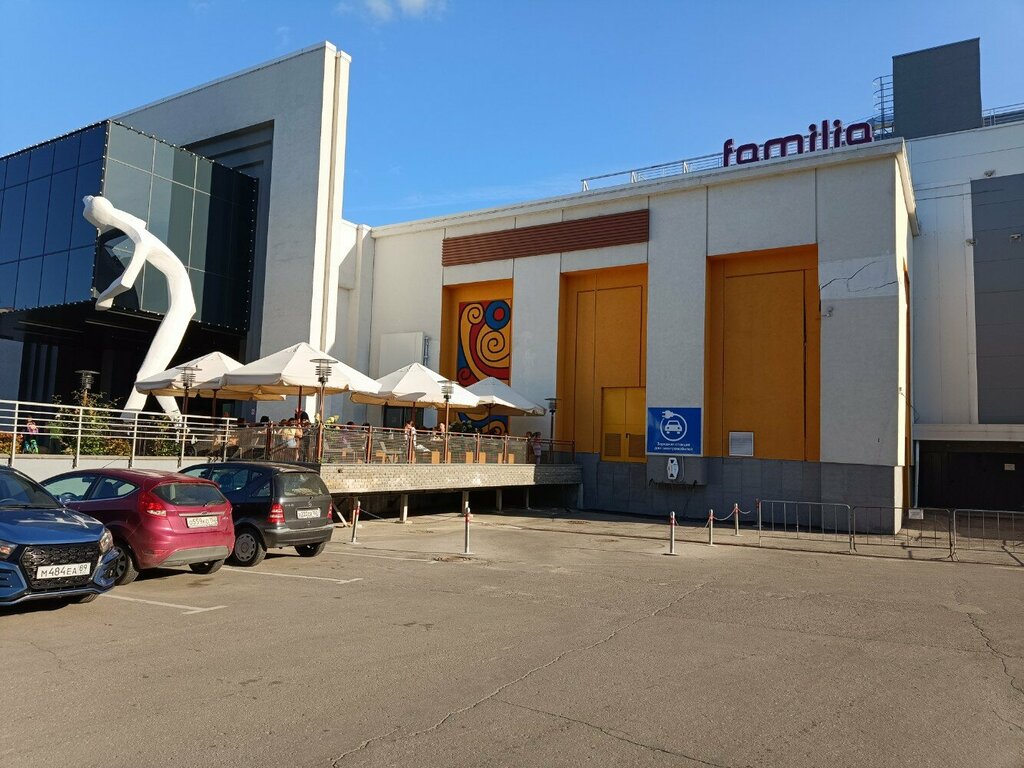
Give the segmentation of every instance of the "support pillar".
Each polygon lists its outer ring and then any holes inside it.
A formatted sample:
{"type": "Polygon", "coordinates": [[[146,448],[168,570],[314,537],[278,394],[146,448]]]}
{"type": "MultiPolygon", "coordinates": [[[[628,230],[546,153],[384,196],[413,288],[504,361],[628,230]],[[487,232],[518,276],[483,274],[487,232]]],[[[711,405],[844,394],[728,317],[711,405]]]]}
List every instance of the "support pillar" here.
{"type": "Polygon", "coordinates": [[[399,523],[407,523],[409,500],[409,494],[401,494],[400,499],[400,516],[399,523]]]}
{"type": "Polygon", "coordinates": [[[495,494],[496,492],[496,512],[500,515],[503,511],[503,507],[502,488],[497,488],[495,494]]]}

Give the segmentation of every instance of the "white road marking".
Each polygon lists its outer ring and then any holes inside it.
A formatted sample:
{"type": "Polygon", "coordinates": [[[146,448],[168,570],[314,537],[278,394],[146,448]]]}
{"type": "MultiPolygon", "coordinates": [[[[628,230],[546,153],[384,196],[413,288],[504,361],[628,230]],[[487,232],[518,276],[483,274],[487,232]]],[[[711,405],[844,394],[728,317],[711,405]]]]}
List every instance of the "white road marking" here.
{"type": "Polygon", "coordinates": [[[328,554],[338,556],[347,556],[364,557],[380,559],[385,559],[420,562],[432,563],[436,561],[429,558],[419,558],[383,555],[374,555],[362,553],[346,552],[339,552],[327,551],[321,554],[328,554]]]}
{"type": "Polygon", "coordinates": [[[227,606],[221,605],[205,608],[148,600],[120,595],[107,593],[100,596],[116,599],[170,608],[181,609],[184,615],[196,614],[226,608],[227,606]]]}
{"type": "Polygon", "coordinates": [[[342,579],[294,574],[285,574],[253,570],[246,568],[227,566],[225,570],[235,573],[240,573],[254,575],[271,576],[287,578],[294,578],[332,582],[341,585],[356,582],[364,580],[362,578],[342,579]]]}

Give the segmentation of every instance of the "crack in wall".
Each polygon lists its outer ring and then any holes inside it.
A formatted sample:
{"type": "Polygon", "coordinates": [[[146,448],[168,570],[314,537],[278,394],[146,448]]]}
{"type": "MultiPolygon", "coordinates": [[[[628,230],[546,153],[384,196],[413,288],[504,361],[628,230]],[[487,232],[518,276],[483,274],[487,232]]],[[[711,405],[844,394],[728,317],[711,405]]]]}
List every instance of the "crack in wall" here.
{"type": "Polygon", "coordinates": [[[680,757],[715,768],[730,768],[725,765],[708,761],[688,754],[638,741],[625,732],[610,729],[582,720],[558,713],[536,708],[495,697],[495,700],[510,706],[563,720],[596,730],[609,737],[641,748],[676,757],[680,757]]]}
{"type": "Polygon", "coordinates": [[[847,290],[849,290],[849,282],[866,269],[874,264],[879,263],[882,259],[875,259],[857,269],[854,273],[847,277],[836,277],[823,284],[819,285],[819,292],[825,289],[833,283],[840,281],[845,281],[847,284],[847,290]]]}
{"type": "MultiPolygon", "coordinates": [[[[614,630],[602,638],[587,645],[568,649],[560,653],[545,663],[532,668],[518,677],[503,684],[487,695],[470,704],[448,713],[434,724],[426,728],[399,737],[399,739],[411,739],[434,731],[440,728],[453,718],[477,707],[496,697],[505,690],[524,681],[533,675],[556,664],[568,655],[586,652],[609,642],[621,633],[642,622],[656,617],[703,588],[708,582],[704,581],[698,584],[652,612],[643,615],[614,630]]],[[[336,768],[347,756],[366,749],[372,744],[382,741],[396,732],[396,728],[387,733],[372,737],[364,741],[361,745],[350,750],[332,760],[332,767],[336,768]]]]}

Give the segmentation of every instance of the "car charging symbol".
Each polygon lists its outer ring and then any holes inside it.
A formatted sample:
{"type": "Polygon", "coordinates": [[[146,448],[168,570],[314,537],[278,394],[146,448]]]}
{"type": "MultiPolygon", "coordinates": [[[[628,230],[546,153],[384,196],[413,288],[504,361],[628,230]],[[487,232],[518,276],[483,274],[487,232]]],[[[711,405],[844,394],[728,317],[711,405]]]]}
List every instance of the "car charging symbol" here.
{"type": "Polygon", "coordinates": [[[662,437],[666,440],[672,442],[678,442],[684,438],[687,432],[687,424],[685,419],[679,414],[669,410],[664,410],[661,415],[661,419],[659,427],[662,437]]]}

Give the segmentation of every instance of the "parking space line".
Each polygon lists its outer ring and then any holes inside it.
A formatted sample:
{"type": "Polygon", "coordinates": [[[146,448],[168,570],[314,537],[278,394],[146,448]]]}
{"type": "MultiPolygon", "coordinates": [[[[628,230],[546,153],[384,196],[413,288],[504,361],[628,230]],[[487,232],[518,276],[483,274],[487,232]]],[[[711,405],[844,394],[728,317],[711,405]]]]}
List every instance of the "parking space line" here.
{"type": "Polygon", "coordinates": [[[294,574],[286,574],[252,570],[248,568],[226,566],[223,570],[235,573],[290,578],[325,581],[335,583],[341,585],[361,581],[364,579],[360,578],[344,579],[294,574]]]}
{"type": "Polygon", "coordinates": [[[228,607],[224,605],[220,605],[204,608],[149,600],[125,596],[117,594],[111,594],[107,593],[100,596],[104,597],[164,607],[179,609],[183,611],[183,615],[189,615],[212,611],[228,607]]]}
{"type": "Polygon", "coordinates": [[[407,561],[433,563],[437,561],[429,558],[423,558],[405,557],[385,555],[374,555],[362,553],[325,551],[323,554],[328,554],[337,556],[352,557],[364,557],[380,559],[385,559],[407,561]]]}

